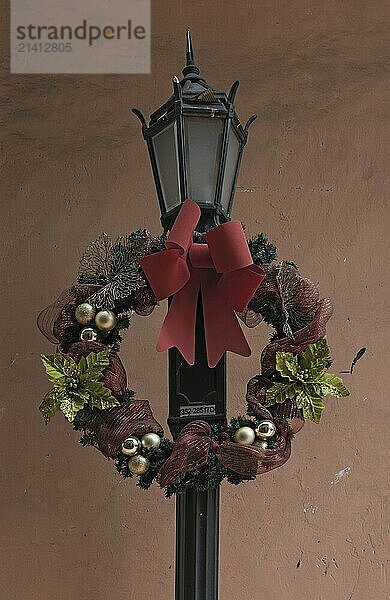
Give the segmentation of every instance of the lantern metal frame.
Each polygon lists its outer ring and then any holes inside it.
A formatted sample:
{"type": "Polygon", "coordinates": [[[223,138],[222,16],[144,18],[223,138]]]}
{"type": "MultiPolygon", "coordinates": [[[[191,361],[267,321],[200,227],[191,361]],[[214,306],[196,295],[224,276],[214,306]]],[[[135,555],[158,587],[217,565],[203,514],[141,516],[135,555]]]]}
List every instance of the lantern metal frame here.
{"type": "Polygon", "coordinates": [[[214,197],[204,200],[197,198],[190,198],[197,202],[202,211],[201,228],[204,230],[230,220],[233,207],[233,202],[243,150],[248,138],[248,129],[257,116],[253,114],[242,127],[234,106],[234,102],[239,83],[235,80],[228,94],[212,89],[200,75],[200,71],[195,62],[190,30],[187,30],[186,65],[183,71],[184,78],[180,81],[175,75],[173,79],[173,96],[152,114],[148,125],[140,109],[132,108],[133,113],[141,120],[143,136],[147,144],[161,213],[161,221],[165,230],[169,230],[182,204],[189,196],[188,172],[189,160],[186,149],[185,117],[212,118],[224,119],[217,178],[214,197]],[[176,137],[179,197],[179,203],[168,211],[166,204],[153,140],[168,127],[176,122],[176,137]],[[224,208],[222,201],[223,186],[227,175],[227,162],[230,136],[232,131],[240,144],[234,172],[231,181],[231,188],[228,192],[228,201],[224,208]]]}

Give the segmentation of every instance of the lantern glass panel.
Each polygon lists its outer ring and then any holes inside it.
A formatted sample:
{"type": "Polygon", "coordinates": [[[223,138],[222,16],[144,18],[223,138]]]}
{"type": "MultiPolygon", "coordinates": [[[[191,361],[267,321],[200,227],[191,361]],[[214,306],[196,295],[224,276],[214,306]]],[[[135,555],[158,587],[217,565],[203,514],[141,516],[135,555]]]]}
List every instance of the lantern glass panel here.
{"type": "Polygon", "coordinates": [[[230,127],[225,171],[223,181],[221,197],[221,204],[226,214],[229,214],[229,207],[236,171],[240,153],[241,144],[233,128],[230,127]]]}
{"type": "Polygon", "coordinates": [[[165,210],[168,211],[179,205],[181,201],[180,194],[180,184],[178,167],[179,165],[179,160],[177,142],[177,123],[173,122],[160,132],[155,135],[152,140],[159,178],[163,196],[165,210]]]}
{"type": "Polygon", "coordinates": [[[215,196],[221,154],[224,120],[219,118],[184,116],[184,121],[188,192],[188,197],[197,202],[213,204],[215,196]]]}

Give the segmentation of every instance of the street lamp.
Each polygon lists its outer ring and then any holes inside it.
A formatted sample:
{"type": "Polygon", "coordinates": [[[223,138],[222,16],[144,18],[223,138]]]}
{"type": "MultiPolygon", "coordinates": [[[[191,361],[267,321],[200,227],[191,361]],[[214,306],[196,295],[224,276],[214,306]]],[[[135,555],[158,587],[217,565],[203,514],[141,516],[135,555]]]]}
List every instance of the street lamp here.
{"type": "Polygon", "coordinates": [[[139,109],[132,109],[142,123],[142,131],[148,147],[161,213],[161,221],[165,229],[170,229],[183,201],[189,198],[198,203],[202,211],[201,228],[206,229],[230,220],[234,194],[242,152],[247,140],[249,126],[257,116],[250,117],[243,128],[233,105],[239,82],[234,82],[228,94],[214,89],[203,79],[195,62],[190,30],[186,32],[186,65],[183,70],[183,80],[173,77],[173,95],[151,115],[149,126],[139,109]]]}
{"type": "MultiPolygon", "coordinates": [[[[161,221],[165,231],[170,229],[184,201],[189,198],[197,202],[201,210],[201,217],[195,231],[203,233],[213,227],[230,220],[236,183],[243,149],[247,140],[249,127],[257,116],[251,116],[243,128],[233,105],[239,82],[234,82],[228,94],[212,89],[201,76],[195,63],[190,30],[186,31],[186,65],[183,71],[183,79],[173,78],[174,93],[168,101],[152,114],[148,125],[140,110],[132,109],[142,124],[142,131],[148,147],[161,213],[161,221]]],[[[204,491],[191,489],[176,495],[176,559],[175,600],[218,600],[219,514],[219,487],[204,491]]],[[[208,368],[201,298],[198,298],[195,339],[195,364],[190,366],[175,347],[169,350],[169,426],[174,439],[188,422],[201,419],[213,423],[226,423],[226,353],[214,368],[208,368]]]]}

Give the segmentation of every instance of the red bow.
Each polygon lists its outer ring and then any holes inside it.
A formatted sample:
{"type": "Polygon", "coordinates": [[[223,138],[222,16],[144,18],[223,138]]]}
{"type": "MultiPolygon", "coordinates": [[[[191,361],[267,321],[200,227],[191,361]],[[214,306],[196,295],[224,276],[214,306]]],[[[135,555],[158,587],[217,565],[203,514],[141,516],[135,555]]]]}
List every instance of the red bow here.
{"type": "Polygon", "coordinates": [[[253,263],[243,230],[240,222],[228,222],[209,231],[205,236],[206,244],[192,243],[193,232],[201,214],[198,204],[187,199],[183,204],[169,235],[166,245],[166,250],[144,257],[140,263],[157,299],[161,300],[173,296],[169,309],[163,324],[157,344],[157,350],[162,351],[176,346],[189,364],[195,364],[195,329],[197,302],[200,289],[202,294],[206,347],[209,367],[214,367],[227,350],[249,357],[251,351],[233,311],[243,311],[264,277],[264,271],[253,263]]]}

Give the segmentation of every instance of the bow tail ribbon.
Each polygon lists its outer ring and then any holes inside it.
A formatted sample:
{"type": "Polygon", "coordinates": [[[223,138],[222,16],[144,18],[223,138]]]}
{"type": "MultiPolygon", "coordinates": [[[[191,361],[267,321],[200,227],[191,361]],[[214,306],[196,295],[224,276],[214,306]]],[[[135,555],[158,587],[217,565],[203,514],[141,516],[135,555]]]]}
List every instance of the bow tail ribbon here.
{"type": "MultiPolygon", "coordinates": [[[[238,310],[233,303],[228,302],[229,297],[226,293],[226,286],[220,285],[221,277],[211,269],[196,269],[190,267],[190,278],[187,284],[173,296],[169,310],[165,318],[156,346],[158,351],[164,351],[172,347],[176,347],[188,363],[193,365],[195,361],[195,331],[198,295],[201,290],[207,355],[209,366],[214,367],[218,362],[223,354],[228,350],[243,356],[250,356],[251,352],[250,348],[236,318],[234,310],[238,310]]],[[[247,280],[247,273],[235,273],[235,284],[240,286],[240,279],[247,280]]]]}
{"type": "Polygon", "coordinates": [[[164,320],[157,343],[156,349],[161,352],[173,347],[177,348],[185,359],[187,363],[193,365],[195,361],[195,330],[196,324],[197,302],[201,285],[200,276],[198,270],[189,268],[190,277],[185,286],[172,297],[169,309],[164,320]]]}
{"type": "Polygon", "coordinates": [[[201,271],[201,284],[204,320],[204,325],[206,333],[206,345],[209,367],[215,366],[221,357],[227,350],[246,357],[250,356],[251,352],[249,345],[242,331],[235,313],[244,309],[252,294],[250,291],[244,298],[242,294],[243,290],[254,290],[259,286],[259,272],[257,266],[253,265],[242,269],[220,275],[211,269],[201,271]]]}

